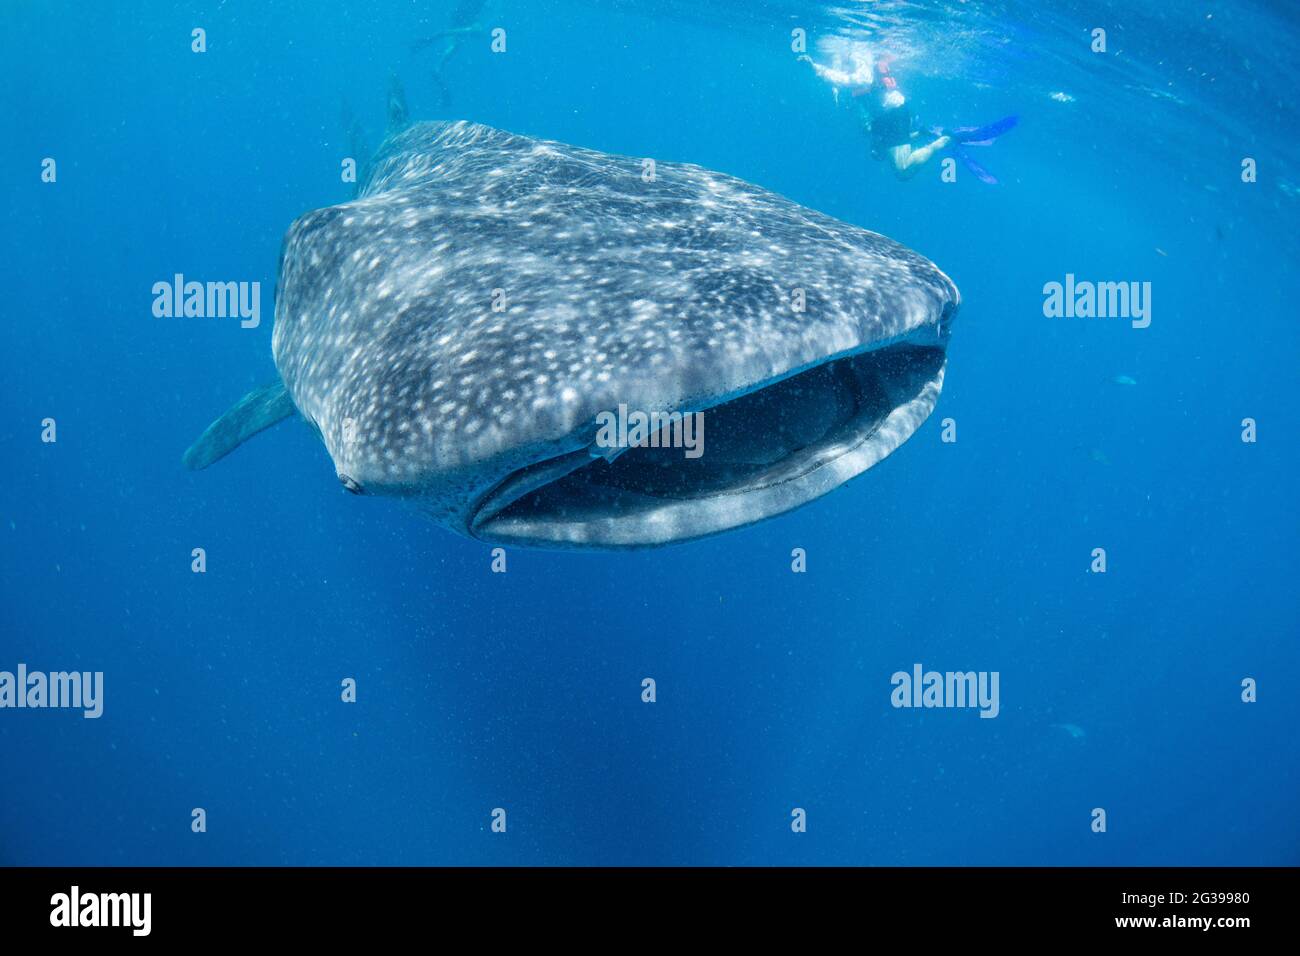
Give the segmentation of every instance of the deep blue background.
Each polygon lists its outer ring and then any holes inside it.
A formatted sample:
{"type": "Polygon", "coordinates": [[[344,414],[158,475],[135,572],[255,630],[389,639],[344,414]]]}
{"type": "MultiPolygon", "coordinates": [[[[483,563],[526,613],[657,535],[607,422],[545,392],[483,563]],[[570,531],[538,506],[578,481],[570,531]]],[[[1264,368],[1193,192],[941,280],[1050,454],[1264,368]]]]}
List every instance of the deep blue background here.
{"type": "Polygon", "coordinates": [[[1251,864],[1300,862],[1297,815],[1296,376],[1296,26],[1251,3],[931,4],[664,3],[487,2],[482,24],[507,28],[508,53],[491,55],[485,33],[450,59],[451,105],[439,107],[429,56],[408,43],[448,25],[450,3],[77,4],[22,1],[0,9],[0,179],[5,185],[0,413],[0,669],[104,670],[107,709],[97,722],[66,711],[0,711],[0,863],[724,863],[1251,864]],[[349,198],[337,170],[349,150],[341,115],[344,100],[378,143],[390,70],[400,74],[416,118],[462,118],[608,151],[702,163],[916,247],[952,275],[964,294],[939,413],[889,461],[814,505],[754,528],[670,550],[605,556],[512,551],[507,575],[489,574],[489,548],[433,527],[388,502],[343,495],[320,443],[303,426],[285,423],[208,472],[185,473],[179,452],[243,391],[269,380],[272,295],[280,236],[299,213],[349,198]],[[980,157],[1004,182],[940,184],[935,167],[902,184],[871,160],[852,113],[789,52],[793,26],[816,37],[847,30],[888,51],[917,111],[931,123],[973,123],[1016,111],[1022,126],[980,157]],[[1001,672],[1002,715],[891,709],[889,675],[914,664],[1001,672]],[[1041,286],[1065,276],[1153,282],[1153,325],[1043,318],[1041,286]],[[263,323],[152,318],[150,287],[173,275],[263,282],[263,323]],[[1108,549],[1109,573],[1087,574],[1091,548],[1108,549]],[[344,676],[359,680],[359,703],[338,702],[344,676]],[[1244,676],[1259,680],[1260,703],[1239,702],[1244,676]],[[1259,183],[1240,182],[1241,157],[1259,160],[1259,183]],[[1109,28],[1108,53],[1088,51],[1094,26],[1109,28]],[[793,806],[809,810],[808,833],[789,832],[793,806]],[[191,548],[207,548],[208,574],[190,573],[191,548]],[[190,833],[190,808],[208,810],[208,833],[190,833]],[[509,810],[508,834],[487,829],[495,806],[509,810]],[[39,442],[43,417],[58,419],[58,444],[39,442]],[[58,184],[39,182],[44,156],[58,159],[58,184]],[[1239,441],[1244,416],[1259,420],[1258,444],[1239,441]],[[808,549],[808,574],[788,570],[794,546],[808,549]],[[1089,812],[1106,807],[1110,832],[1091,833],[1089,812]],[[192,27],[208,30],[208,53],[190,53],[192,27]],[[658,680],[659,703],[640,703],[644,676],[658,680]],[[958,421],[957,444],[939,442],[941,418],[958,421]]]}

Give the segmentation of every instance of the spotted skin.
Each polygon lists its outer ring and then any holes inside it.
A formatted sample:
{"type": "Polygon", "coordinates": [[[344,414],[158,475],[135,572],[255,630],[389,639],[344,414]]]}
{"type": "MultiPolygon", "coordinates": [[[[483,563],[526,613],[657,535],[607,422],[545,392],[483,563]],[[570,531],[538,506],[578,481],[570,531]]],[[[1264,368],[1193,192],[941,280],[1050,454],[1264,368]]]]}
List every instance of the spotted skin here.
{"type": "Polygon", "coordinates": [[[634,548],[660,545],[741,527],[810,502],[873,466],[909,438],[932,411],[942,387],[958,289],[931,262],[886,237],[842,223],[740,180],[692,165],[643,161],[521,136],[466,122],[421,123],[393,135],[379,152],[357,200],[305,214],[289,228],[282,251],[272,351],[282,380],[250,394],[204,432],[183,458],[188,467],[203,468],[295,410],[319,431],[346,491],[403,498],[454,531],[495,540],[558,548],[634,548]],[[647,413],[710,410],[734,431],[723,435],[722,484],[717,469],[701,484],[683,471],[675,494],[661,494],[624,477],[611,483],[587,467],[594,458],[616,458],[593,446],[598,416],[621,406],[647,413]],[[784,448],[785,457],[725,479],[728,462],[757,461],[784,448]],[[833,390],[858,376],[857,399],[833,390]],[[557,507],[528,497],[544,490],[557,507]],[[822,420],[835,426],[818,439],[822,420]]]}
{"type": "Polygon", "coordinates": [[[274,358],[293,403],[319,431],[341,475],[365,491],[419,499],[424,510],[463,531],[464,512],[483,491],[520,466],[590,444],[596,415],[621,403],[643,410],[700,410],[827,359],[929,331],[939,339],[958,300],[957,288],[931,262],[886,237],[839,222],[744,181],[692,165],[656,161],[651,177],[643,161],[526,137],[467,122],[429,122],[410,126],[383,145],[357,200],[307,213],[291,226],[284,241],[273,338],[274,358]],[[802,289],[804,311],[791,307],[802,289]]]}

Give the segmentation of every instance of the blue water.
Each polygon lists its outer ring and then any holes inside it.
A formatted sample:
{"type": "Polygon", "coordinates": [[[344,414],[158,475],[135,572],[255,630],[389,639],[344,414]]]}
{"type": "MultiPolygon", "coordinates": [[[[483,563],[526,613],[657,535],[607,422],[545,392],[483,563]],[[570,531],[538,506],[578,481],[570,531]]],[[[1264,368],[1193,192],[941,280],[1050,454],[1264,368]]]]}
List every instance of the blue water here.
{"type": "Polygon", "coordinates": [[[1296,549],[1297,212],[1297,17],[1254,2],[994,3],[598,2],[487,0],[476,35],[447,59],[450,104],[440,104],[431,51],[412,53],[409,42],[450,25],[452,3],[98,4],[19,1],[0,9],[0,174],[6,186],[0,355],[0,669],[104,671],[104,716],[90,721],[69,710],[0,710],[0,862],[15,864],[1272,864],[1300,862],[1296,549]],[[271,380],[271,297],[282,233],[303,211],[346,200],[344,102],[378,144],[391,71],[402,79],[415,118],[459,118],[617,153],[701,163],[914,247],[952,276],[963,294],[937,414],[890,459],[818,502],[758,526],[670,549],[614,555],[510,550],[507,574],[491,574],[488,545],[450,535],[387,501],[343,494],[320,442],[300,424],[283,424],[204,473],[185,472],[179,453],[244,391],[271,380]],[[1003,183],[941,182],[937,162],[903,183],[872,159],[852,111],[790,51],[791,29],[848,37],[886,52],[920,117],[945,126],[1019,114],[1021,126],[978,157],[1003,183]],[[263,323],[153,318],[151,286],[174,275],[262,282],[263,323]],[[928,669],[998,671],[1001,713],[891,707],[891,674],[919,662],[928,669]],[[1065,277],[1152,283],[1152,324],[1043,317],[1043,285],[1065,277]],[[507,52],[493,55],[486,29],[506,28],[507,52]],[[1107,28],[1108,52],[1090,51],[1092,28],[1107,28]],[[192,28],[207,30],[207,53],[190,52],[192,28]],[[358,681],[357,703],[340,702],[343,678],[358,681]],[[207,573],[190,572],[194,547],[207,549],[207,573]],[[808,572],[791,573],[794,547],[807,549],[808,572]],[[657,680],[658,702],[641,702],[642,678],[657,680]],[[792,808],[807,810],[807,833],[791,832],[792,808]],[[57,182],[41,182],[42,158],[57,159],[57,182]],[[1257,160],[1258,182],[1242,183],[1242,158],[1257,160]],[[1107,550],[1107,573],[1088,573],[1097,547],[1107,550]],[[57,420],[57,443],[40,441],[44,418],[57,420]],[[192,809],[207,810],[207,832],[191,832],[192,809]],[[1258,702],[1241,701],[1243,679],[1258,681],[1258,702]],[[1245,417],[1257,419],[1258,441],[1241,442],[1245,417]],[[941,419],[956,421],[957,442],[941,442],[941,419]],[[496,807],[508,811],[507,833],[491,832],[496,807]]]}

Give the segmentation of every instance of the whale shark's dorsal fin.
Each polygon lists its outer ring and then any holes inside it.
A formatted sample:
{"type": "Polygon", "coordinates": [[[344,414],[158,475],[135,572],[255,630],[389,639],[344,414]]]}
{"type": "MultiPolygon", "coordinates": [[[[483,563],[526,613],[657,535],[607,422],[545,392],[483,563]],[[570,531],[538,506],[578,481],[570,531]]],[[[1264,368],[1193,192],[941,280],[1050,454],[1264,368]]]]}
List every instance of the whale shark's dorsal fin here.
{"type": "Polygon", "coordinates": [[[200,470],[225,456],[251,437],[295,413],[296,409],[286,391],[284,384],[278,381],[250,392],[207,428],[199,438],[183,455],[183,462],[190,470],[200,470]]]}

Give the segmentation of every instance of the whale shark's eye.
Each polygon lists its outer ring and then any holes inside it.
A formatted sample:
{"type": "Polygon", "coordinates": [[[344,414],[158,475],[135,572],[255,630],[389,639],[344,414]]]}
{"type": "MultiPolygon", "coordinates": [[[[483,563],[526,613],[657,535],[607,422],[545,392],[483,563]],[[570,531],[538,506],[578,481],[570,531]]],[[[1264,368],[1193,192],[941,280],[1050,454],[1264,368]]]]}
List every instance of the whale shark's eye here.
{"type": "Polygon", "coordinates": [[[364,494],[364,490],[360,483],[348,475],[340,473],[338,477],[345,490],[352,494],[360,495],[364,494]]]}

